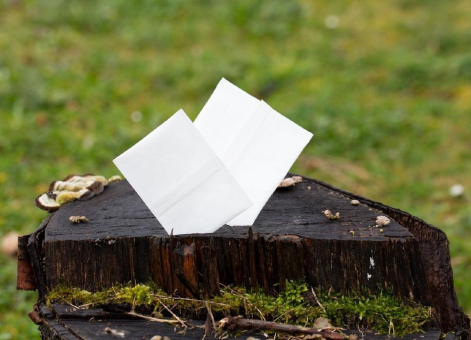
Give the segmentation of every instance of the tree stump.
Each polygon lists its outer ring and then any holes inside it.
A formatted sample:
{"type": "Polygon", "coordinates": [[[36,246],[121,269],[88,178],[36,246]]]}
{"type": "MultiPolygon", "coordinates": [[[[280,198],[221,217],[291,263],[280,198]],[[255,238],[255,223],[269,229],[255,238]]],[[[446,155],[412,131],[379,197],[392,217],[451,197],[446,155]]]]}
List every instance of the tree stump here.
{"type": "MultiPolygon", "coordinates": [[[[40,306],[36,312],[42,320],[41,328],[45,338],[94,338],[88,334],[95,325],[86,325],[82,316],[72,316],[59,307],[48,309],[41,304],[47,291],[64,282],[74,286],[93,291],[119,283],[146,283],[150,278],[168,293],[177,290],[180,296],[195,297],[195,287],[203,286],[206,296],[218,294],[220,284],[263,288],[268,294],[284,288],[286,280],[304,279],[309,285],[323,289],[331,288],[338,292],[361,291],[376,293],[386,289],[390,290],[399,298],[408,298],[435,309],[437,323],[441,332],[453,332],[465,340],[469,335],[469,320],[459,306],[454,289],[447,237],[442,231],[407,213],[338,189],[317,180],[304,178],[302,182],[292,187],[277,189],[252,227],[231,227],[226,225],[213,234],[169,236],[129,184],[125,181],[111,183],[102,194],[87,201],[73,201],[47,217],[36,231],[27,238],[20,238],[19,280],[18,287],[28,289],[38,287],[40,306]],[[388,216],[392,222],[382,232],[375,225],[376,216],[388,216]],[[90,222],[82,224],[72,224],[68,218],[73,215],[86,216],[90,222]],[[324,209],[340,213],[340,219],[330,220],[323,213],[324,209]],[[351,199],[360,200],[360,205],[351,205],[351,199]],[[28,277],[28,273],[34,272],[34,280],[28,277]]],[[[143,320],[128,320],[130,329],[142,329],[143,320]]],[[[426,336],[437,340],[441,333],[433,331],[426,336]]],[[[146,334],[134,333],[143,338],[146,334]]],[[[195,333],[191,337],[203,337],[195,333]]]]}

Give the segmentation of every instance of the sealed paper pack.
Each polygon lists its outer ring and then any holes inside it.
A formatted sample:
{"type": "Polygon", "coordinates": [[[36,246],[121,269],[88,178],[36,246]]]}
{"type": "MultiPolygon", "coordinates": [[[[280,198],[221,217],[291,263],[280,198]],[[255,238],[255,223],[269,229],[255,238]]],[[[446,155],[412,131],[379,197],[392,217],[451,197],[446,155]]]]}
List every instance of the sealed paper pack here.
{"type": "Polygon", "coordinates": [[[253,97],[223,78],[198,116],[194,123],[197,128],[253,202],[253,206],[248,209],[227,223],[232,226],[241,225],[252,225],[266,203],[313,135],[271,108],[268,104],[253,97]]]}
{"type": "Polygon", "coordinates": [[[232,175],[198,131],[184,112],[180,110],[169,119],[128,150],[116,158],[114,162],[151,211],[169,234],[173,231],[173,234],[208,233],[213,232],[251,206],[251,201],[232,175]]]}

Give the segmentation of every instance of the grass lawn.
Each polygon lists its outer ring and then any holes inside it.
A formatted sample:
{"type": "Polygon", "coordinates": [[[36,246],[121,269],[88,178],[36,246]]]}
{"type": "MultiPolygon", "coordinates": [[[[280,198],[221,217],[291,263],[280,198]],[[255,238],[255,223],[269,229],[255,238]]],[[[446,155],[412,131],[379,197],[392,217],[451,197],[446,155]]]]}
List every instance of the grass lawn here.
{"type": "MultiPolygon", "coordinates": [[[[12,230],[29,234],[47,214],[34,206],[33,199],[46,190],[49,182],[72,173],[95,173],[110,176],[118,173],[111,160],[156,127],[181,107],[194,119],[220,78],[225,77],[272,106],[316,135],[293,167],[293,171],[327,181],[340,187],[410,212],[443,229],[449,237],[457,291],[463,308],[471,315],[471,20],[471,2],[464,0],[450,2],[433,0],[333,1],[194,1],[44,1],[0,0],[0,236],[12,230]],[[451,197],[449,190],[456,183],[466,188],[463,197],[451,197]]],[[[0,255],[0,339],[39,339],[39,334],[26,315],[35,300],[35,293],[15,292],[16,260],[0,255]]]]}

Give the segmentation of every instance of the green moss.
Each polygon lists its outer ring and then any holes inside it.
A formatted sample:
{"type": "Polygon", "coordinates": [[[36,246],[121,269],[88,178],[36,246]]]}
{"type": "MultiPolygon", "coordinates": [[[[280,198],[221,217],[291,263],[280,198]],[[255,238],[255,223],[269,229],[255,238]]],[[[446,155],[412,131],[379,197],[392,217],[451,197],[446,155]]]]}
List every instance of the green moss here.
{"type": "Polygon", "coordinates": [[[133,287],[124,287],[118,290],[116,295],[119,300],[131,302],[135,305],[147,305],[151,304],[155,301],[151,294],[153,292],[149,286],[141,285],[137,285],[133,287]]]}
{"type": "Polygon", "coordinates": [[[49,292],[46,299],[47,306],[54,302],[65,302],[73,304],[86,305],[96,305],[114,303],[129,303],[136,306],[143,305],[148,305],[155,304],[156,300],[154,296],[156,294],[166,294],[150,284],[146,285],[142,284],[125,286],[119,285],[96,292],[91,292],[78,288],[71,287],[62,283],[49,292]]]}
{"type": "MultiPolygon", "coordinates": [[[[323,308],[309,298],[310,289],[305,282],[287,282],[286,289],[277,296],[268,295],[258,289],[248,291],[244,288],[238,287],[225,287],[218,296],[209,301],[213,313],[219,317],[231,315],[244,315],[248,318],[254,318],[300,325],[312,325],[317,318],[324,317],[331,319],[333,326],[342,327],[370,329],[385,334],[389,333],[399,336],[419,332],[432,321],[432,309],[409,301],[400,301],[389,293],[382,293],[377,295],[353,293],[346,295],[335,293],[328,294],[321,291],[317,293],[318,299],[323,308]]],[[[204,301],[178,298],[165,293],[153,283],[145,285],[141,284],[133,286],[116,286],[94,293],[64,285],[60,285],[50,292],[47,297],[47,304],[54,302],[66,302],[76,305],[89,306],[113,303],[128,303],[134,306],[146,305],[155,306],[156,312],[160,306],[160,300],[182,316],[202,316],[207,312],[204,301]]]]}

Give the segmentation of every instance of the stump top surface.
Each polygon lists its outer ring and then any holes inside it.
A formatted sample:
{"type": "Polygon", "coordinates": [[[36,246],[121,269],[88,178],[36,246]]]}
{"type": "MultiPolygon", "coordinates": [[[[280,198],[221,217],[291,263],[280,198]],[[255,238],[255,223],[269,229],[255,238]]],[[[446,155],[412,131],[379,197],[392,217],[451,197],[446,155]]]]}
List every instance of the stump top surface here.
{"type": "MultiPolygon", "coordinates": [[[[391,224],[383,228],[384,232],[374,227],[377,216],[385,214],[364,204],[354,206],[350,204],[351,198],[337,191],[330,189],[311,179],[305,178],[302,182],[293,187],[277,189],[265,206],[252,228],[254,233],[269,235],[292,235],[320,239],[338,239],[387,241],[391,238],[402,239],[414,237],[409,231],[391,218],[391,224]],[[340,218],[336,220],[328,220],[322,212],[327,209],[333,213],[340,212],[340,218]],[[353,236],[350,231],[354,231],[353,236]]],[[[76,241],[107,238],[152,236],[157,237],[170,237],[127,181],[113,182],[99,195],[87,201],[74,201],[60,208],[51,218],[46,228],[45,241],[72,240],[76,241]],[[68,218],[73,215],[86,216],[90,222],[83,224],[72,224],[68,218]]],[[[199,236],[230,237],[248,237],[249,226],[233,227],[225,225],[213,234],[204,234],[199,236]]],[[[183,234],[175,237],[184,237],[183,234]]]]}

